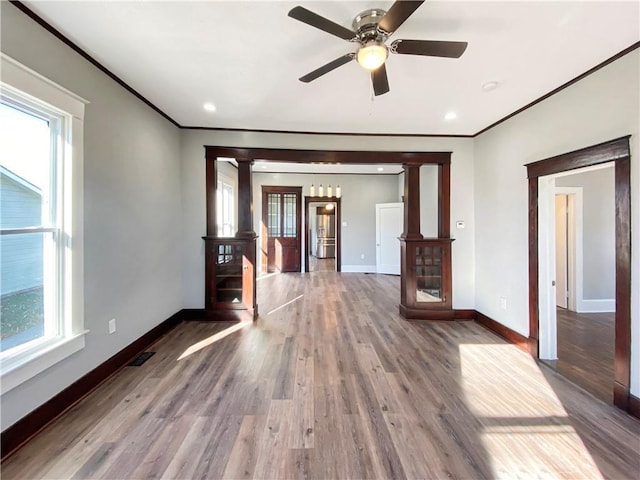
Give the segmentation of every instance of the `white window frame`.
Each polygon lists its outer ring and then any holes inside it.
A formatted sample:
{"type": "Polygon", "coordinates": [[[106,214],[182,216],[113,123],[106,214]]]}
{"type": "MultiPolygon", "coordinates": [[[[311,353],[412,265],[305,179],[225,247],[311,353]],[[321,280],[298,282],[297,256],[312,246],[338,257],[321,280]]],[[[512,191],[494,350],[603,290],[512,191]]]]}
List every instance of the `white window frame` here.
{"type": "Polygon", "coordinates": [[[235,206],[236,190],[235,182],[233,182],[231,178],[223,174],[218,174],[216,189],[216,203],[219,209],[216,213],[217,231],[219,236],[231,237],[235,235],[236,229],[236,210],[235,206]],[[227,196],[227,201],[224,200],[224,194],[223,190],[225,187],[231,190],[231,194],[227,196]],[[230,219],[230,223],[227,224],[223,223],[223,219],[226,215],[230,219]],[[229,233],[225,235],[225,225],[229,225],[229,233]],[[230,211],[225,212],[225,209],[230,211]]]}
{"type": "Polygon", "coordinates": [[[1,394],[7,392],[85,347],[84,308],[83,217],[83,126],[85,106],[88,102],[4,54],[0,53],[2,76],[0,80],[0,92],[14,102],[45,113],[59,126],[55,156],[59,172],[56,187],[57,244],[56,251],[59,272],[57,278],[59,295],[57,311],[58,319],[55,331],[47,331],[43,337],[0,353],[1,394]]]}

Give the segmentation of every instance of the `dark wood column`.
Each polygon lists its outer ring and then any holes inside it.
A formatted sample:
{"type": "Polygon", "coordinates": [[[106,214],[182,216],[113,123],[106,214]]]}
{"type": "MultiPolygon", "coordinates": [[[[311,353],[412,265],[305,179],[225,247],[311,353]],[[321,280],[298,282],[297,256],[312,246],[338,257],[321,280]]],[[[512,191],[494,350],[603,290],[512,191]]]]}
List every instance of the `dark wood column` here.
{"type": "Polygon", "coordinates": [[[217,235],[216,210],[215,205],[216,199],[217,177],[217,159],[215,155],[210,155],[207,151],[206,160],[206,236],[213,237],[217,235]]]}
{"type": "Polygon", "coordinates": [[[405,176],[404,177],[404,230],[400,238],[406,240],[423,239],[420,228],[420,168],[421,164],[415,163],[405,163],[403,166],[405,176]]]}
{"type": "Polygon", "coordinates": [[[438,238],[450,238],[450,163],[438,164],[438,238]]]}
{"type": "Polygon", "coordinates": [[[253,207],[252,184],[252,175],[251,168],[253,164],[253,159],[247,159],[237,158],[238,168],[238,230],[236,234],[236,238],[256,238],[257,236],[253,227],[253,207]]]}

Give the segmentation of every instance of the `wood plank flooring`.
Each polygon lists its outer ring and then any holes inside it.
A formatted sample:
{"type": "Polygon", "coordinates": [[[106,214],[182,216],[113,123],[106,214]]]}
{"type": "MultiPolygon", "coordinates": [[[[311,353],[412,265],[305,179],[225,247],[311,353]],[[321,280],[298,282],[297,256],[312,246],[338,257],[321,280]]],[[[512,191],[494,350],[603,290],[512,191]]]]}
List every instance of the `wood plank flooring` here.
{"type": "Polygon", "coordinates": [[[602,400],[609,404],[613,404],[614,366],[615,336],[615,313],[584,313],[580,314],[561,308],[557,309],[558,360],[545,362],[553,369],[602,400]]]}
{"type": "Polygon", "coordinates": [[[308,274],[285,274],[261,278],[257,283],[261,316],[255,324],[184,322],[154,345],[155,355],[141,367],[126,367],[2,464],[2,479],[70,478],[113,479],[146,478],[272,479],[413,478],[636,478],[640,467],[640,423],[624,413],[606,405],[473,322],[407,322],[398,316],[399,278],[394,276],[316,272],[308,274]]]}
{"type": "Polygon", "coordinates": [[[321,259],[309,254],[309,272],[328,271],[336,271],[335,264],[336,258],[323,258],[321,259]]]}

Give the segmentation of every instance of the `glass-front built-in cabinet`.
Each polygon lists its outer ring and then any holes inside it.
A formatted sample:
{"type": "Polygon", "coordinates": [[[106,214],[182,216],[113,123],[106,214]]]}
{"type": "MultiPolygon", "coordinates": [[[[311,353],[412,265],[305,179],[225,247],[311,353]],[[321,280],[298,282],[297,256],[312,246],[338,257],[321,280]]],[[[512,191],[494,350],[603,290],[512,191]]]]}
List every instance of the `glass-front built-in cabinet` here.
{"type": "Polygon", "coordinates": [[[205,254],[207,267],[206,272],[206,310],[222,312],[226,311],[231,314],[247,311],[254,315],[255,295],[253,277],[255,273],[255,239],[248,239],[205,237],[206,250],[205,254]]]}
{"type": "Polygon", "coordinates": [[[404,268],[403,277],[403,287],[401,291],[401,312],[408,318],[436,318],[440,316],[445,320],[444,310],[453,313],[451,298],[451,251],[452,239],[435,239],[401,240],[402,264],[404,268]]]}
{"type": "Polygon", "coordinates": [[[243,246],[239,244],[218,243],[214,248],[215,249],[214,256],[216,276],[215,281],[215,301],[218,303],[230,303],[234,304],[242,302],[243,246]]]}

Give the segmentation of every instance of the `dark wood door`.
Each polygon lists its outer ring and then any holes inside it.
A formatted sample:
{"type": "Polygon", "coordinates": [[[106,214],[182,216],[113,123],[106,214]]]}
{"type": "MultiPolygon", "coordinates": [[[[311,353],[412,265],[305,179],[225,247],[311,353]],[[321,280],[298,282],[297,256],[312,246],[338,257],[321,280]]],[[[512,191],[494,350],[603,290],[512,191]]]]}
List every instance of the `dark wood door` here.
{"type": "Polygon", "coordinates": [[[263,195],[262,206],[262,270],[269,272],[301,272],[301,205],[302,187],[262,186],[263,195]]]}

